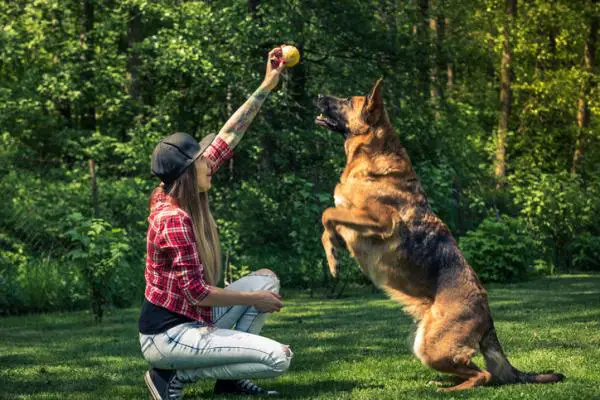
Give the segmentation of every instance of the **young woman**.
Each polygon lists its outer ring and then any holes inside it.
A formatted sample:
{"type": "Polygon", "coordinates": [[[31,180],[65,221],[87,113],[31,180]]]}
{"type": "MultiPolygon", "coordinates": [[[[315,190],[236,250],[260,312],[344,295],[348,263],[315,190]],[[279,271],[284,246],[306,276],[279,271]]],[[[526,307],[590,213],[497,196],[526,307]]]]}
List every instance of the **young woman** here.
{"type": "Polygon", "coordinates": [[[278,376],[288,369],[292,356],[289,347],[259,335],[268,313],[279,311],[283,307],[277,275],[267,269],[261,269],[231,284],[224,289],[217,287],[221,274],[220,244],[216,226],[209,208],[207,191],[211,188],[211,177],[232,154],[232,150],[239,142],[271,90],[277,85],[284,63],[275,69],[270,62],[275,57],[273,49],[269,54],[264,82],[227,122],[217,135],[209,135],[199,143],[188,134],[176,133],[161,141],[152,153],[152,172],[163,181],[151,194],[145,276],[146,280],[145,301],[142,307],[139,323],[140,341],[143,355],[152,367],[145,374],[144,379],[154,399],[182,399],[184,384],[203,378],[218,379],[214,389],[216,394],[236,394],[277,395],[275,391],[267,391],[252,382],[249,378],[278,376]]]}

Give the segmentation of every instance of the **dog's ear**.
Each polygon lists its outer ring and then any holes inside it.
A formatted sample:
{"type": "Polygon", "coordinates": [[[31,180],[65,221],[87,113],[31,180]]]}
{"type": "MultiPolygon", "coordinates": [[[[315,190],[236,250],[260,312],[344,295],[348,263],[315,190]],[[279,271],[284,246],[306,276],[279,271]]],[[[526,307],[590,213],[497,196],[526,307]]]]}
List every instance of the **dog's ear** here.
{"type": "Polygon", "coordinates": [[[383,78],[379,78],[376,82],[372,89],[370,94],[366,98],[366,100],[363,109],[363,115],[365,119],[375,122],[378,118],[380,114],[384,107],[383,102],[383,95],[382,90],[383,82],[383,78]]]}

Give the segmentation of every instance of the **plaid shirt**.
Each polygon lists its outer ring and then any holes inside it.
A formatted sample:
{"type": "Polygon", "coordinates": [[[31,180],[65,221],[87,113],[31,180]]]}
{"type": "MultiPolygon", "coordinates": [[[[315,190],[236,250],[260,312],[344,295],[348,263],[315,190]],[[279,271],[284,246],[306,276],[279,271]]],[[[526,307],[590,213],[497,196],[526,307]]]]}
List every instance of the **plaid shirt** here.
{"type": "MultiPolygon", "coordinates": [[[[149,225],[147,235],[147,253],[145,273],[146,284],[145,297],[149,302],[167,309],[172,312],[209,324],[212,320],[212,308],[208,306],[200,306],[199,303],[211,292],[211,288],[205,280],[204,269],[198,253],[191,219],[188,214],[176,205],[171,197],[161,191],[157,191],[150,201],[150,208],[149,225]]],[[[217,136],[212,144],[206,149],[203,156],[208,160],[212,175],[216,172],[222,164],[232,156],[232,152],[227,143],[217,136]]]]}

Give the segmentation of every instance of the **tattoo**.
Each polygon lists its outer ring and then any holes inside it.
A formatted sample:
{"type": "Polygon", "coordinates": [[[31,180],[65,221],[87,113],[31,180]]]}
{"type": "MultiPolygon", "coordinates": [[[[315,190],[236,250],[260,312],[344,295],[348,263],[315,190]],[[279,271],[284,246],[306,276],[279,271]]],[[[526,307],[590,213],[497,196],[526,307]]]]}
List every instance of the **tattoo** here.
{"type": "Polygon", "coordinates": [[[267,98],[270,91],[260,86],[229,119],[225,124],[219,133],[219,135],[229,146],[232,149],[239,143],[250,124],[254,119],[265,100],[267,98]]]}

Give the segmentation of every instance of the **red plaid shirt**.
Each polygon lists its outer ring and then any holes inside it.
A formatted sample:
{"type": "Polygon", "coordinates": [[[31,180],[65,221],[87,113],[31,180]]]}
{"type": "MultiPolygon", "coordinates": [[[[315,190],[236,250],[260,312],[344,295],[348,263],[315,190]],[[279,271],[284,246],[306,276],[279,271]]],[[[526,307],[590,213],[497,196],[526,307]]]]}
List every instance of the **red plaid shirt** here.
{"type": "MultiPolygon", "coordinates": [[[[147,235],[147,253],[145,273],[146,285],[145,296],[148,301],[176,313],[201,322],[210,323],[212,319],[212,308],[208,306],[200,306],[199,303],[210,293],[211,289],[205,279],[203,266],[198,254],[195,238],[192,226],[192,221],[188,214],[176,205],[172,198],[161,191],[157,191],[151,199],[150,215],[148,219],[149,225],[147,235]]],[[[227,143],[217,136],[212,144],[206,149],[203,155],[209,162],[209,166],[213,175],[222,164],[232,156],[232,152],[227,143]]]]}

